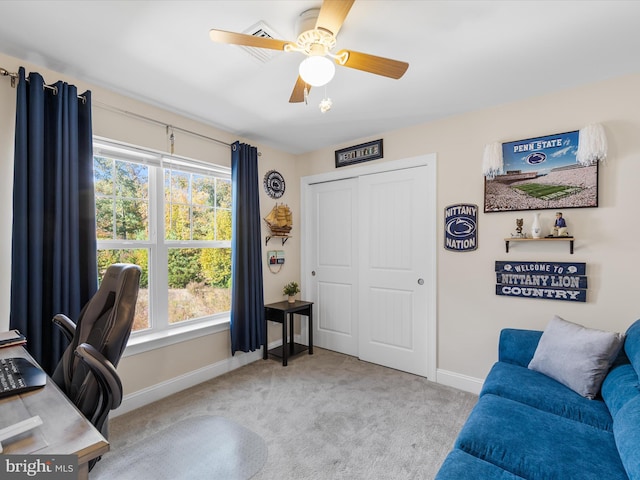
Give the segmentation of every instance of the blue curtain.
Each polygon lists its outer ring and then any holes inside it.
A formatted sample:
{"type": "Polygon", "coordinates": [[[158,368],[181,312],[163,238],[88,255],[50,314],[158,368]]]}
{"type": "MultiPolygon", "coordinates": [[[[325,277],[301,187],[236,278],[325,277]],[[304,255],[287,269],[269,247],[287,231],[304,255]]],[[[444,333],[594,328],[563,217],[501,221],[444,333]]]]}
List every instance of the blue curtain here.
{"type": "Polygon", "coordinates": [[[52,317],[58,313],[64,313],[73,319],[77,318],[83,306],[97,290],[97,273],[93,170],[91,107],[91,95],[88,90],[79,99],[76,87],[59,81],[50,88],[45,86],[42,76],[33,72],[26,79],[24,68],[20,67],[17,94],[14,171],[10,326],[20,330],[27,338],[27,349],[48,373],[52,373],[67,343],[52,322],[52,317]]]}
{"type": "Polygon", "coordinates": [[[238,351],[248,352],[258,350],[266,341],[263,290],[261,234],[261,225],[259,199],[258,158],[256,148],[236,141],[232,146],[231,173],[232,177],[232,292],[230,329],[232,354],[238,351]]]}

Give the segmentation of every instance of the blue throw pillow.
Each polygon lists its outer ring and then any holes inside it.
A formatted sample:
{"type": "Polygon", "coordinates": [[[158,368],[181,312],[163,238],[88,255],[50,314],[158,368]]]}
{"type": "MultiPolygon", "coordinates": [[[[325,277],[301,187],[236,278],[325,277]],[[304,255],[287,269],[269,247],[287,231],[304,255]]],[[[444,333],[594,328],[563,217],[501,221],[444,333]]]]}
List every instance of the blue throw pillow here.
{"type": "Polygon", "coordinates": [[[586,398],[592,399],[596,397],[604,379],[621,348],[624,340],[623,334],[587,328],[564,320],[558,316],[554,316],[545,329],[528,368],[546,375],[563,384],[586,398]]]}

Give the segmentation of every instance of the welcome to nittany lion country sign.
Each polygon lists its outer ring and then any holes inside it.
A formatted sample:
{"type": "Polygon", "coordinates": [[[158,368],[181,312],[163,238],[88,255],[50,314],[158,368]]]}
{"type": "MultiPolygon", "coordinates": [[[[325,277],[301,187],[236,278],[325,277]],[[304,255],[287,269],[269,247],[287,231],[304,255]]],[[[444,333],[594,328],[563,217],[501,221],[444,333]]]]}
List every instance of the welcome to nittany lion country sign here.
{"type": "Polygon", "coordinates": [[[496,279],[496,295],[558,300],[586,302],[587,279],[585,263],[532,262],[515,262],[495,261],[496,279]]]}

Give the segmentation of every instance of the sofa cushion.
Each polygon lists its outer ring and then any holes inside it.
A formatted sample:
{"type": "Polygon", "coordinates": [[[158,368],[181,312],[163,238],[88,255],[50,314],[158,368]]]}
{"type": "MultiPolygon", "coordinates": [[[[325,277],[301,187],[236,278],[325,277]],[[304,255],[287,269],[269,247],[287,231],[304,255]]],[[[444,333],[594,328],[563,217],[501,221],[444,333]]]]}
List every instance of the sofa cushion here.
{"type": "Polygon", "coordinates": [[[595,398],[608,371],[622,346],[624,338],[622,334],[587,328],[564,320],[558,316],[554,316],[547,326],[541,337],[533,358],[529,364],[529,368],[547,375],[563,384],[585,397],[591,399],[595,398]]]}
{"type": "Polygon", "coordinates": [[[614,420],[614,434],[622,462],[630,479],[636,479],[640,478],[640,449],[638,446],[640,435],[640,396],[626,403],[616,416],[614,420]]]}
{"type": "Polygon", "coordinates": [[[498,362],[491,368],[479,395],[492,394],[511,399],[553,414],[591,425],[604,430],[612,431],[613,421],[605,403],[600,400],[589,400],[548,376],[524,367],[503,362],[498,362]]]}
{"type": "Polygon", "coordinates": [[[539,410],[515,401],[486,393],[479,400],[462,429],[456,441],[456,447],[519,476],[532,480],[544,479],[581,480],[628,480],[617,449],[614,435],[610,432],[539,410]]]}
{"type": "Polygon", "coordinates": [[[513,474],[501,468],[471,455],[459,449],[455,449],[448,454],[434,480],[462,480],[466,479],[473,480],[525,480],[521,477],[513,474]]]}
{"type": "Polygon", "coordinates": [[[631,400],[640,396],[640,387],[637,374],[632,365],[628,364],[615,367],[611,370],[603,382],[601,391],[603,399],[606,403],[612,417],[616,417],[619,411],[631,400]]]}

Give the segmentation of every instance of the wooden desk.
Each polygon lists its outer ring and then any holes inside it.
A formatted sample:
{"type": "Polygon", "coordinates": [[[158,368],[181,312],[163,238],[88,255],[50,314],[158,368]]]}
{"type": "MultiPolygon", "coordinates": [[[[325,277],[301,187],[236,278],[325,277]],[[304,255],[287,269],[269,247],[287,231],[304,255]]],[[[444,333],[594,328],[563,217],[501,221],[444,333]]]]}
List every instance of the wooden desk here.
{"type": "Polygon", "coordinates": [[[272,321],[282,323],[282,346],[267,351],[267,344],[264,345],[263,354],[263,358],[266,360],[269,354],[282,358],[282,362],[283,366],[287,366],[288,358],[301,352],[308,349],[309,355],[313,354],[313,321],[312,308],[313,302],[300,301],[296,300],[293,304],[285,301],[265,305],[265,335],[267,330],[268,321],[272,321]],[[295,313],[302,315],[307,316],[308,320],[309,342],[308,346],[300,344],[294,342],[293,321],[295,313]],[[289,335],[287,335],[287,314],[289,319],[289,335]]]}
{"type": "MultiPolygon", "coordinates": [[[[88,479],[88,462],[108,452],[110,444],[101,434],[80,412],[52,380],[48,377],[46,387],[18,395],[11,396],[0,399],[0,429],[37,415],[41,417],[43,424],[17,437],[3,442],[3,454],[75,454],[78,458],[78,480],[88,479]]],[[[35,364],[37,363],[22,346],[0,348],[0,358],[19,357],[27,358],[35,364]]]]}

